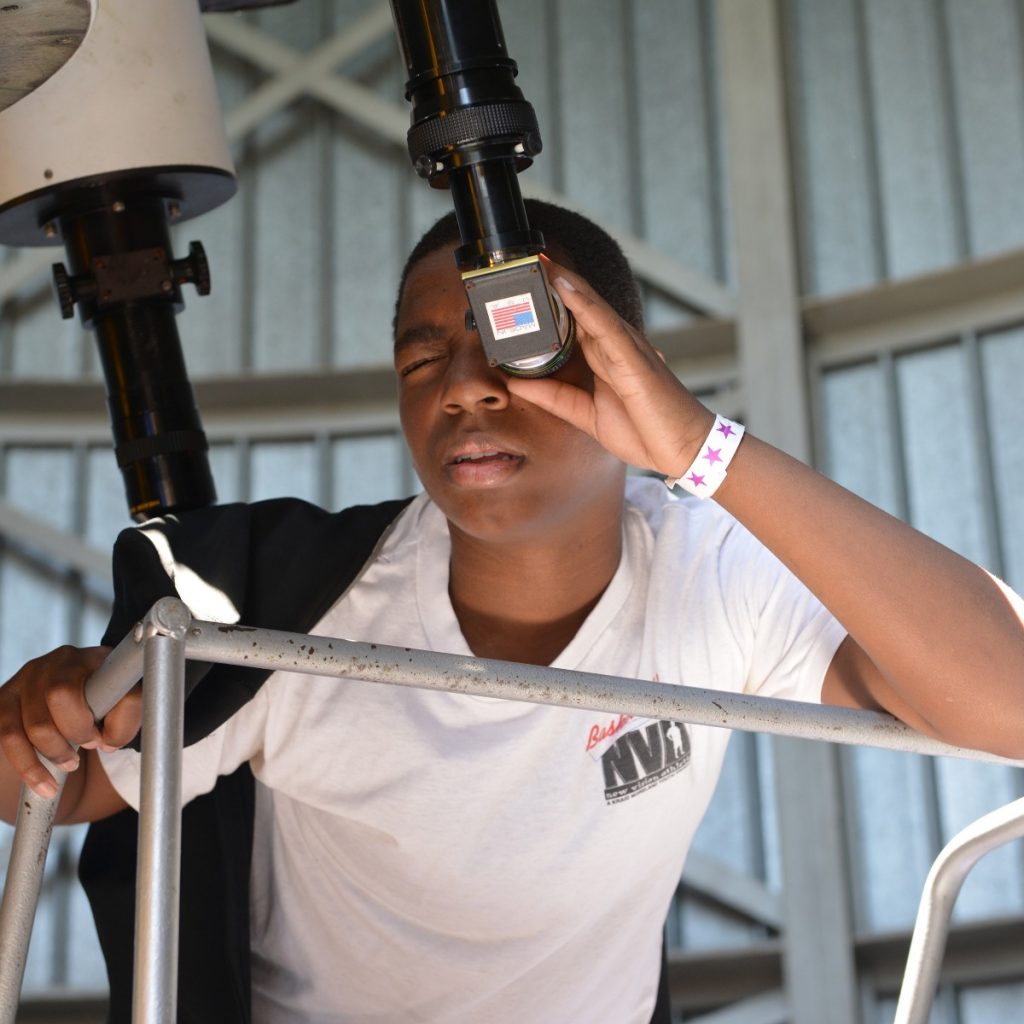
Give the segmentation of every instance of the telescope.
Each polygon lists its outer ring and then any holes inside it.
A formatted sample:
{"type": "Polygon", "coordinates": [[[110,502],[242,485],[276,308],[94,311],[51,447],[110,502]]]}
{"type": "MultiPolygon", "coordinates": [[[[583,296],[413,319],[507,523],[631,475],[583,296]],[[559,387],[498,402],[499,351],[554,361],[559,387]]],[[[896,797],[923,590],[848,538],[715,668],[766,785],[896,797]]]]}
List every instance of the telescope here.
{"type": "Polygon", "coordinates": [[[535,113],[516,84],[517,65],[508,52],[494,0],[445,0],[431,4],[414,0],[390,0],[407,73],[406,96],[413,106],[407,147],[417,173],[433,187],[450,189],[463,244],[455,251],[468,297],[467,328],[477,328],[489,363],[514,376],[533,377],[555,373],[570,357],[575,323],[548,281],[539,253],[545,248],[542,234],[529,226],[517,177],[541,151],[542,143],[535,113]]]}
{"type": "Polygon", "coordinates": [[[191,283],[203,295],[210,290],[210,274],[201,244],[192,242],[187,255],[174,259],[169,226],[199,215],[232,197],[236,187],[198,5],[187,3],[140,4],[134,0],[38,0],[34,3],[5,6],[0,14],[0,32],[7,38],[4,88],[0,96],[0,243],[12,246],[64,246],[67,260],[54,268],[54,285],[63,317],[71,318],[77,306],[83,324],[94,332],[105,380],[116,458],[123,477],[129,512],[137,520],[215,501],[205,436],[186,371],[174,315],[184,307],[183,287],[191,283]]]}
{"type": "MultiPolygon", "coordinates": [[[[78,315],[95,336],[106,386],[114,446],[131,516],[137,520],[212,504],[216,499],[206,439],[186,369],[175,317],[184,307],[184,287],[191,284],[203,296],[211,289],[210,271],[200,242],[175,259],[169,228],[214,208],[234,195],[236,184],[200,14],[269,6],[281,0],[223,0],[146,4],[133,0],[37,0],[0,7],[0,55],[5,73],[0,92],[0,243],[11,246],[61,246],[67,258],[53,269],[54,288],[63,317],[78,315]]],[[[407,74],[406,97],[413,103],[408,148],[416,170],[432,187],[450,190],[462,240],[455,256],[467,291],[467,330],[478,329],[489,363],[515,376],[542,376],[556,371],[570,355],[575,325],[545,276],[543,236],[529,224],[516,177],[542,149],[536,116],[515,82],[518,66],[508,55],[495,0],[390,0],[407,74]]]]}

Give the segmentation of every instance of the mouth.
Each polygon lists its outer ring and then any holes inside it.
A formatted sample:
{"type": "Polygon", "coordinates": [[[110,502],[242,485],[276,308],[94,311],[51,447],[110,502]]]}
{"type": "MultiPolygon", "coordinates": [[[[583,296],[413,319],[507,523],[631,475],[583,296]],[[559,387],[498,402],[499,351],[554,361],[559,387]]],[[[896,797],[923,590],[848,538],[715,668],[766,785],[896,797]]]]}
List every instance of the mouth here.
{"type": "Polygon", "coordinates": [[[525,456],[496,447],[485,447],[478,444],[471,447],[463,447],[452,452],[445,462],[445,471],[450,480],[459,486],[470,487],[487,487],[501,484],[511,477],[523,464],[525,456]]]}
{"type": "Polygon", "coordinates": [[[476,463],[499,461],[515,461],[521,459],[521,456],[517,456],[510,453],[498,450],[490,450],[456,455],[447,465],[461,465],[469,462],[476,463]]]}

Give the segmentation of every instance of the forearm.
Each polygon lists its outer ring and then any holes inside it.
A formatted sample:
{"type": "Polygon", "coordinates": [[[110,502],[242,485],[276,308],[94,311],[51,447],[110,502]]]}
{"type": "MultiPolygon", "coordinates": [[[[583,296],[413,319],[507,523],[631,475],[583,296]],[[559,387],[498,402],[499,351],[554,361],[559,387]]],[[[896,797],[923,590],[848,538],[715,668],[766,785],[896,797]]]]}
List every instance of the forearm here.
{"type": "MultiPolygon", "coordinates": [[[[1024,753],[1024,624],[1005,591],[982,569],[774,448],[749,435],[742,442],[716,498],[816,594],[861,646],[898,699],[908,704],[941,738],[976,745],[1024,753]]],[[[883,693],[875,695],[887,706],[883,693]]]]}

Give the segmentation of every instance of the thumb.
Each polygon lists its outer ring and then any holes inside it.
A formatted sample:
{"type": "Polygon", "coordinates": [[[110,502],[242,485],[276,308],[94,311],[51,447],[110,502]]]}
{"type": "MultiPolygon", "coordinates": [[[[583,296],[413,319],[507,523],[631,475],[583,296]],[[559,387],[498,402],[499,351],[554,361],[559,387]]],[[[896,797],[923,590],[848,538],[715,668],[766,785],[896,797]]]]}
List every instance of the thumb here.
{"type": "Polygon", "coordinates": [[[117,749],[129,743],[136,735],[141,727],[142,717],[142,700],[141,685],[136,685],[111,710],[104,719],[101,734],[101,749],[117,749]]]}
{"type": "Polygon", "coordinates": [[[553,379],[530,379],[511,377],[505,383],[510,393],[562,419],[586,433],[594,435],[594,404],[592,395],[583,389],[567,382],[553,379]]]}

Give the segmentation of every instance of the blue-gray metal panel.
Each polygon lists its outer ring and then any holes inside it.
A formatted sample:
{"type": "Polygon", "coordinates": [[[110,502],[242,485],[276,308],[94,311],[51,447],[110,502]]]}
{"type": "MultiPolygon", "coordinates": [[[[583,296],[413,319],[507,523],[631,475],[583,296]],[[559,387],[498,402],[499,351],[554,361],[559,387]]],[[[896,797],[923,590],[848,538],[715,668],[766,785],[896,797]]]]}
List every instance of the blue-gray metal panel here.
{"type": "Polygon", "coordinates": [[[557,64],[557,40],[552,36],[550,15],[553,5],[547,0],[515,0],[515,3],[498,4],[509,54],[517,63],[519,70],[517,82],[527,100],[534,107],[544,148],[531,167],[525,171],[524,184],[533,183],[560,189],[558,155],[561,148],[557,89],[553,88],[553,78],[557,64]]]}
{"type": "Polygon", "coordinates": [[[992,334],[980,338],[980,350],[992,450],[991,455],[1005,572],[1008,582],[1017,589],[1024,588],[1024,495],[1024,403],[1020,402],[1024,385],[1024,327],[992,334]]]}
{"type": "MultiPolygon", "coordinates": [[[[190,241],[199,240],[204,247],[209,264],[212,284],[210,294],[202,297],[190,286],[183,289],[185,309],[178,317],[178,328],[189,373],[194,378],[240,373],[244,366],[241,303],[247,293],[242,281],[246,272],[245,233],[246,202],[241,190],[249,188],[248,176],[240,170],[239,190],[232,199],[194,221],[188,221],[173,229],[174,251],[177,257],[186,256],[190,241]]],[[[222,109],[226,115],[255,88],[258,77],[236,57],[215,51],[213,62],[222,109]]],[[[242,163],[243,145],[234,145],[233,154],[237,169],[242,163]]]]}
{"type": "Polygon", "coordinates": [[[4,554],[0,583],[0,679],[6,679],[23,664],[45,651],[68,641],[67,621],[72,605],[64,576],[9,549],[4,554]]]}
{"type": "Polygon", "coordinates": [[[833,479],[892,514],[900,514],[891,449],[887,440],[891,428],[882,371],[876,362],[828,370],[821,378],[822,422],[819,435],[823,440],[823,471],[833,479]]]}
{"type": "Polygon", "coordinates": [[[254,501],[283,496],[295,497],[317,503],[319,496],[316,447],[312,440],[257,442],[252,445],[250,454],[251,490],[248,500],[254,501]]]}
{"type": "Polygon", "coordinates": [[[1021,1018],[1022,1006],[1024,1006],[1024,981],[1014,983],[966,987],[958,992],[961,1020],[958,1024],[1016,1024],[1021,1018]]]}
{"type": "Polygon", "coordinates": [[[977,439],[974,435],[968,399],[965,361],[960,345],[946,345],[899,357],[896,366],[906,458],[911,520],[914,526],[969,558],[983,564],[986,557],[983,520],[979,507],[981,498],[977,467],[977,439]]]}
{"type": "MultiPolygon", "coordinates": [[[[334,278],[328,287],[333,323],[333,363],[342,366],[375,365],[391,363],[391,322],[394,306],[394,291],[405,256],[403,241],[403,192],[413,185],[430,192],[428,185],[416,176],[405,149],[369,136],[338,120],[332,126],[333,193],[335,208],[332,239],[324,240],[334,248],[334,278]]],[[[402,102],[404,74],[395,56],[364,82],[395,103],[402,102]]],[[[390,38],[391,49],[398,49],[390,38]]]]}
{"type": "MultiPolygon", "coordinates": [[[[757,773],[751,764],[757,755],[754,735],[732,735],[714,796],[693,840],[692,848],[743,874],[760,877],[763,869],[760,856],[761,836],[760,795],[751,784],[757,773]]],[[[725,948],[748,945],[764,938],[766,928],[735,913],[700,899],[688,897],[676,911],[679,943],[687,949],[725,948]]]]}
{"type": "Polygon", "coordinates": [[[883,274],[877,258],[874,170],[872,163],[871,121],[862,69],[860,29],[855,0],[790,0],[786,8],[789,31],[791,119],[798,186],[795,196],[801,239],[802,288],[806,293],[827,294],[853,289],[874,282],[883,274]]]}
{"type": "Polygon", "coordinates": [[[892,752],[864,748],[851,751],[844,759],[844,767],[853,799],[849,807],[854,889],[857,894],[855,917],[857,928],[881,931],[909,927],[913,924],[922,886],[937,850],[929,840],[929,820],[933,811],[928,806],[928,788],[925,783],[929,765],[925,759],[905,757],[892,752]]]}
{"type": "Polygon", "coordinates": [[[241,485],[242,475],[240,461],[241,455],[236,445],[228,443],[210,444],[209,461],[217,492],[218,503],[225,503],[246,500],[241,485]]]}
{"type": "Polygon", "coordinates": [[[949,27],[958,132],[962,145],[962,160],[971,255],[985,254],[1024,244],[1024,71],[1022,67],[1020,9],[1014,0],[946,0],[945,6],[949,27]]]}
{"type": "MultiPolygon", "coordinates": [[[[943,843],[981,816],[1022,796],[1021,771],[1000,766],[952,763],[949,759],[937,758],[935,765],[943,843]]],[[[1024,915],[1024,861],[1020,843],[1011,843],[986,855],[965,880],[953,913],[953,921],[1002,916],[1018,912],[1024,915]]]]}
{"type": "Polygon", "coordinates": [[[955,262],[962,255],[957,251],[954,224],[949,212],[954,203],[945,116],[942,104],[941,64],[934,6],[930,0],[902,0],[896,5],[887,0],[865,0],[868,52],[877,135],[887,255],[892,277],[910,275],[955,262]]]}
{"type": "Polygon", "coordinates": [[[561,133],[560,161],[565,191],[584,208],[599,212],[607,227],[631,229],[630,179],[634,156],[628,149],[630,107],[625,84],[629,71],[628,57],[623,46],[623,6],[620,0],[558,0],[558,62],[561,133]]]}
{"type": "MultiPolygon", "coordinates": [[[[253,133],[251,153],[255,171],[249,185],[254,197],[253,366],[258,373],[275,370],[300,371],[320,365],[323,335],[322,282],[324,203],[324,157],[329,116],[316,101],[302,99],[268,119],[253,133]]],[[[317,0],[264,10],[253,16],[254,22],[300,52],[311,49],[323,39],[323,5],[317,0]]]]}
{"type": "Polygon", "coordinates": [[[74,457],[70,447],[56,447],[12,446],[6,451],[5,498],[17,507],[60,529],[68,530],[72,527],[74,511],[74,457]]]}
{"type": "MultiPolygon", "coordinates": [[[[961,1020],[957,1011],[955,999],[951,989],[947,987],[939,987],[931,1012],[929,1024],[967,1024],[961,1020]]],[[[887,998],[877,1001],[875,1015],[872,1019],[873,1024],[893,1024],[897,1002],[896,998],[887,998]]],[[[973,1024],[1016,1024],[1016,1018],[984,1020],[984,1022],[977,1021],[973,1024]]]]}
{"type": "Polygon", "coordinates": [[[331,503],[334,509],[356,504],[372,503],[402,496],[404,479],[404,442],[399,435],[380,435],[376,436],[339,438],[332,443],[333,477],[334,491],[331,503]]]}
{"type": "Polygon", "coordinates": [[[627,17],[632,18],[634,48],[633,61],[637,95],[638,147],[631,169],[633,191],[639,194],[640,219],[636,227],[646,240],[681,262],[714,277],[721,274],[721,216],[717,161],[708,141],[713,138],[717,114],[708,91],[708,68],[714,49],[707,22],[710,16],[705,3],[680,4],[674,0],[650,0],[628,6],[627,17]]]}
{"type": "MultiPolygon", "coordinates": [[[[93,336],[83,329],[77,316],[71,320],[63,320],[51,290],[45,287],[31,291],[27,299],[10,304],[12,348],[12,376],[48,379],[80,379],[83,362],[83,347],[94,345],[93,336]]],[[[54,262],[66,262],[61,250],[54,250],[54,262]]]]}
{"type": "Polygon", "coordinates": [[[90,448],[87,455],[86,499],[84,537],[99,550],[109,550],[121,530],[133,524],[129,515],[122,474],[118,468],[112,446],[90,448]]]}

